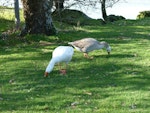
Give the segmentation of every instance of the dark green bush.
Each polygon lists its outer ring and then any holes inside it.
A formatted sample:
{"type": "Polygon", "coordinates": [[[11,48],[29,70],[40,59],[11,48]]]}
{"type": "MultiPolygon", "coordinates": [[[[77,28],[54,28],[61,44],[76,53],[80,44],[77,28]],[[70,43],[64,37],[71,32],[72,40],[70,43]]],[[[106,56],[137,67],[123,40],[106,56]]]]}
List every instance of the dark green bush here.
{"type": "Polygon", "coordinates": [[[148,17],[150,17],[150,11],[143,11],[138,13],[140,14],[138,16],[137,14],[137,19],[142,19],[148,17]]]}
{"type": "Polygon", "coordinates": [[[124,20],[126,19],[122,16],[110,15],[107,17],[107,21],[110,22],[112,22],[120,20],[124,20]]]}

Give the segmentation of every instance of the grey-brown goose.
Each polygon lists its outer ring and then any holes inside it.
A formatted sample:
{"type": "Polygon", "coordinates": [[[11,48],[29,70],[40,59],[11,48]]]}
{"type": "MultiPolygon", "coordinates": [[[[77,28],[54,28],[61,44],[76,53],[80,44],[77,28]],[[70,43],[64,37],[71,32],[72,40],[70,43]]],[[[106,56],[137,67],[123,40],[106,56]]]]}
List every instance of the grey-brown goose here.
{"type": "Polygon", "coordinates": [[[100,42],[93,38],[82,38],[84,39],[73,41],[75,42],[70,42],[67,44],[71,45],[77,50],[84,53],[84,57],[90,58],[88,55],[89,52],[94,50],[103,49],[101,48],[106,48],[106,49],[109,55],[111,51],[111,49],[110,45],[106,42],[104,41],[100,42]]]}

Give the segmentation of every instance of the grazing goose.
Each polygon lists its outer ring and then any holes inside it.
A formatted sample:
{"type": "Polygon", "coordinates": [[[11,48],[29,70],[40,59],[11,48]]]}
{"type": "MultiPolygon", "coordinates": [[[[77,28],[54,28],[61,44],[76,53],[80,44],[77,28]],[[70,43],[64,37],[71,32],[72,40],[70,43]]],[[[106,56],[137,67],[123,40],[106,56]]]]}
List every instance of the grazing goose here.
{"type": "Polygon", "coordinates": [[[106,49],[109,55],[111,51],[111,48],[108,43],[103,41],[104,42],[100,42],[95,39],[91,38],[85,38],[83,39],[72,42],[67,43],[71,45],[75,48],[75,49],[81,52],[83,52],[85,57],[90,58],[88,55],[88,52],[95,50],[102,49],[102,48],[106,48],[106,49]]]}
{"type": "MultiPolygon", "coordinates": [[[[66,67],[67,65],[72,58],[73,54],[74,54],[74,50],[73,47],[67,46],[57,46],[59,47],[55,48],[52,54],[52,58],[49,63],[45,71],[44,77],[47,77],[49,73],[53,70],[55,64],[58,63],[65,62],[66,63],[66,67]]],[[[66,74],[66,70],[64,69],[63,69],[59,71],[63,74],[66,74]]]]}

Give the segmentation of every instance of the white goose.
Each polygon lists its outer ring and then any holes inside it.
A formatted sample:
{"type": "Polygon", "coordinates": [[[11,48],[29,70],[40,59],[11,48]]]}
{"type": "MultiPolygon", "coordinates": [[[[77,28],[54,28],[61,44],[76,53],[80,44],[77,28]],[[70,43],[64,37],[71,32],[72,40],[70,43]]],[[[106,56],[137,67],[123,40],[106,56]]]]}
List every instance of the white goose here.
{"type": "MultiPolygon", "coordinates": [[[[58,63],[65,62],[66,64],[67,65],[72,58],[73,54],[74,54],[74,50],[73,47],[67,46],[57,46],[59,47],[55,48],[52,54],[52,58],[49,63],[45,71],[45,72],[44,76],[47,77],[49,73],[53,70],[55,64],[58,63]]],[[[63,73],[61,74],[65,74],[66,72],[66,70],[59,70],[63,73]]]]}
{"type": "Polygon", "coordinates": [[[102,41],[104,42],[100,42],[93,38],[84,38],[84,39],[73,41],[75,42],[69,42],[68,44],[72,45],[75,49],[81,52],[83,52],[85,57],[90,58],[88,55],[88,52],[95,50],[102,49],[102,48],[106,48],[106,49],[109,55],[111,51],[111,49],[110,45],[106,42],[102,41]]]}

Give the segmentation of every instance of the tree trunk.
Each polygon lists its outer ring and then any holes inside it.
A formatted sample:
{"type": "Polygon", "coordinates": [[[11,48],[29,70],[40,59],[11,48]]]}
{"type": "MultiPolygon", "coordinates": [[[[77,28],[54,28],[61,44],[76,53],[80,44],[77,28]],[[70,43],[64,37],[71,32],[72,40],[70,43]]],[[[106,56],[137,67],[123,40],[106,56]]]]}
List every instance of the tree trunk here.
{"type": "Polygon", "coordinates": [[[21,36],[23,36],[29,33],[30,34],[41,34],[52,35],[56,33],[56,30],[53,24],[51,16],[51,7],[49,3],[48,4],[48,0],[22,0],[24,13],[25,22],[25,26],[21,33],[21,36]]]}
{"type": "Polygon", "coordinates": [[[106,7],[105,6],[106,0],[102,0],[101,3],[102,16],[105,22],[106,20],[107,22],[107,18],[106,7]]]}
{"type": "Polygon", "coordinates": [[[62,11],[60,10],[64,9],[64,0],[54,0],[56,9],[56,11],[62,11]]]}
{"type": "Polygon", "coordinates": [[[18,31],[20,24],[20,20],[19,7],[19,1],[18,0],[14,0],[14,5],[15,9],[14,7],[15,15],[15,20],[16,28],[18,31]]]}

